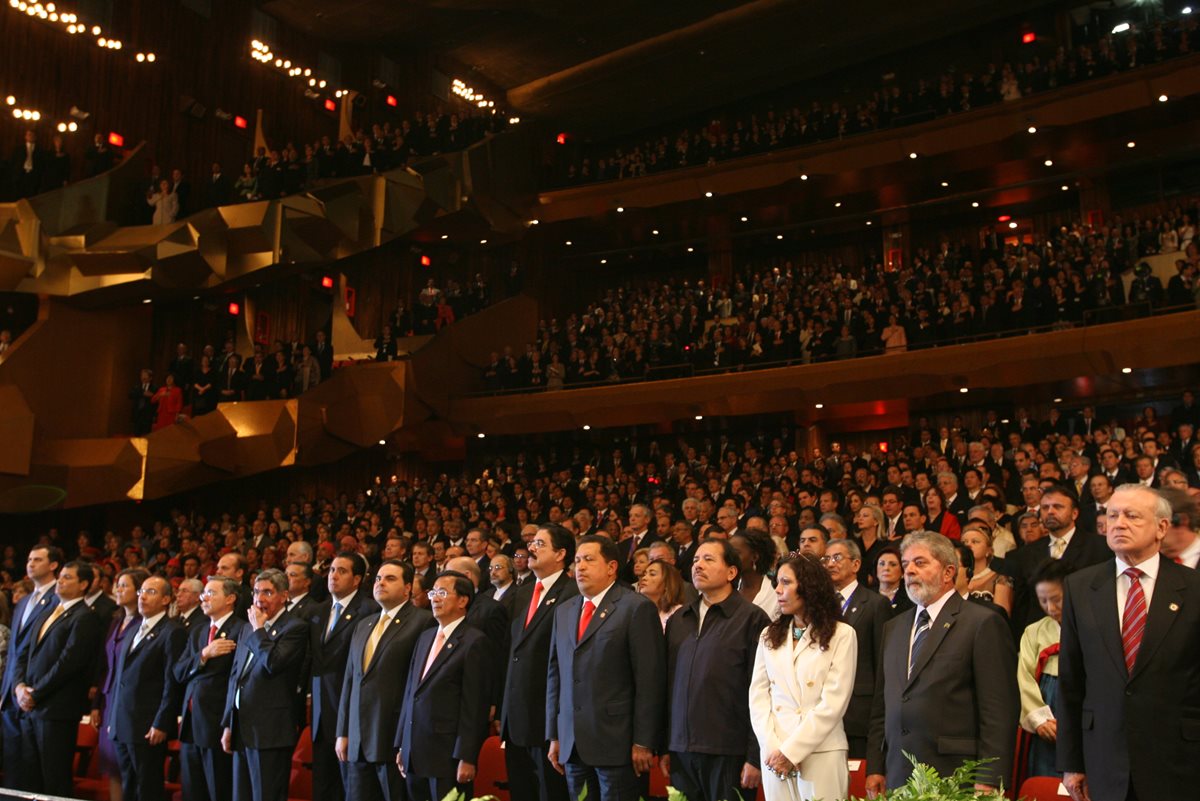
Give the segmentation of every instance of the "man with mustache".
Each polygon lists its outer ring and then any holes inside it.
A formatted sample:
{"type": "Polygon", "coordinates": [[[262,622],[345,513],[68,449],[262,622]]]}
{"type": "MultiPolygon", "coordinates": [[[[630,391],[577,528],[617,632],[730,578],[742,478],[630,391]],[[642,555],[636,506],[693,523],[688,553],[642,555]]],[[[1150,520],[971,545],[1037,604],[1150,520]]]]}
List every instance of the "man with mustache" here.
{"type": "Polygon", "coordinates": [[[980,768],[978,789],[992,790],[1011,774],[1018,701],[1015,669],[1017,652],[1004,617],[979,605],[967,602],[954,591],[957,563],[953,544],[941,534],[921,530],[906,535],[900,547],[907,593],[917,606],[888,622],[883,631],[883,692],[875,694],[868,748],[867,787],[869,797],[906,782],[913,768],[906,753],[947,776],[965,761],[996,757],[980,768]]]}

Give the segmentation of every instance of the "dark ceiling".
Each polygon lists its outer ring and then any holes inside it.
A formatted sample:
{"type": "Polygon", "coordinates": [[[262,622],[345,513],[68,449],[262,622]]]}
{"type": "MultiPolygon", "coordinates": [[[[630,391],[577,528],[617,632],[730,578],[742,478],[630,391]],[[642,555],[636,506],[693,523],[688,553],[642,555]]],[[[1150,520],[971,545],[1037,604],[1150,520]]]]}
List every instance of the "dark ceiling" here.
{"type": "Polygon", "coordinates": [[[484,80],[508,92],[508,106],[573,130],[597,136],[632,130],[784,86],[1045,7],[1065,5],[1055,0],[927,0],[903,4],[890,0],[656,0],[600,0],[335,0],[263,0],[261,8],[286,23],[329,41],[371,45],[385,51],[418,45],[474,70],[463,79],[484,80]]]}

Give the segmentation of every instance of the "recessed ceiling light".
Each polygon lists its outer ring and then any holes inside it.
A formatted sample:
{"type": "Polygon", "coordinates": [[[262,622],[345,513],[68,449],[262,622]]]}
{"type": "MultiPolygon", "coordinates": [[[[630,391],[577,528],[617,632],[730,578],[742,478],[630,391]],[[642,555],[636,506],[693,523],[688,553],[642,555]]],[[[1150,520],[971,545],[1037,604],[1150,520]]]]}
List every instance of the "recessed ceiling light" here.
{"type": "Polygon", "coordinates": [[[536,225],[538,225],[540,221],[537,219],[532,219],[528,222],[531,226],[536,225]]]}
{"type": "Polygon", "coordinates": [[[624,208],[623,206],[618,206],[615,210],[619,213],[623,213],[625,209],[624,208]]]}
{"type": "Polygon", "coordinates": [[[705,197],[708,198],[712,198],[714,194],[710,191],[706,191],[705,193],[705,197]]]}
{"type": "Polygon", "coordinates": [[[1038,131],[1036,127],[1031,125],[1027,128],[1027,132],[1030,134],[1034,134],[1038,131]]]}
{"type": "Polygon", "coordinates": [[[909,157],[910,159],[914,159],[918,158],[918,154],[915,152],[910,152],[909,157]]]}
{"type": "Polygon", "coordinates": [[[777,240],[781,240],[785,237],[782,234],[778,234],[776,237],[777,240]]]}
{"type": "Polygon", "coordinates": [[[840,208],[842,204],[839,200],[838,202],[835,202],[834,207],[836,208],[840,208]]]}
{"type": "Polygon", "coordinates": [[[1018,223],[1014,221],[1013,221],[1009,223],[1010,230],[1011,229],[1015,229],[1018,227],[1018,223]]]}
{"type": "Polygon", "coordinates": [[[695,416],[695,420],[699,421],[703,420],[703,415],[698,415],[700,414],[696,415],[695,416]]]}
{"type": "Polygon", "coordinates": [[[1131,141],[1127,142],[1126,147],[1131,149],[1136,147],[1136,142],[1134,141],[1131,141]]]}
{"type": "Polygon", "coordinates": [[[386,445],[386,440],[381,439],[378,444],[382,446],[382,445],[386,445]]]}
{"type": "Polygon", "coordinates": [[[1163,94],[1158,97],[1159,102],[1163,102],[1164,103],[1168,101],[1168,95],[1164,94],[1163,94]]]}
{"type": "Polygon", "coordinates": [[[600,260],[600,264],[602,265],[607,264],[607,259],[605,258],[600,260]]]}
{"type": "Polygon", "coordinates": [[[572,244],[573,244],[571,240],[564,241],[566,246],[572,246],[572,244]]]}
{"type": "Polygon", "coordinates": [[[486,434],[482,432],[477,433],[477,438],[481,439],[485,438],[486,434]]]}
{"type": "Polygon", "coordinates": [[[1052,159],[1046,159],[1043,164],[1047,167],[1051,167],[1054,163],[1052,159]]]}
{"type": "Polygon", "coordinates": [[[655,229],[653,230],[652,231],[652,235],[656,235],[655,236],[659,235],[659,230],[655,229]]]}
{"type": "Polygon", "coordinates": [[[948,188],[950,184],[946,181],[942,181],[939,185],[943,188],[948,188]]]}
{"type": "Polygon", "coordinates": [[[694,252],[694,248],[690,246],[688,247],[687,248],[687,252],[690,253],[694,252]]]}
{"type": "Polygon", "coordinates": [[[961,392],[959,393],[965,394],[969,392],[969,388],[965,387],[961,387],[959,391],[961,392]]]}
{"type": "Polygon", "coordinates": [[[1054,404],[1055,403],[1061,403],[1063,400],[1063,398],[1059,397],[1053,399],[1054,404]]]}
{"type": "Polygon", "coordinates": [[[1070,187],[1069,186],[1069,185],[1064,184],[1059,188],[1063,191],[1068,191],[1070,187]]]}
{"type": "Polygon", "coordinates": [[[872,221],[868,220],[866,223],[867,226],[871,226],[873,223],[872,221]]]}
{"type": "Polygon", "coordinates": [[[822,409],[824,408],[824,404],[822,403],[816,403],[815,406],[816,409],[822,409]]]}
{"type": "Polygon", "coordinates": [[[971,203],[971,207],[974,208],[978,208],[980,204],[976,201],[971,203]]]}
{"type": "Polygon", "coordinates": [[[153,301],[152,300],[151,298],[147,298],[142,301],[144,305],[145,304],[149,304],[153,301]]]}
{"type": "Polygon", "coordinates": [[[1132,368],[1128,367],[1126,367],[1121,369],[1123,374],[1128,374],[1132,373],[1132,368]]]}
{"type": "Polygon", "coordinates": [[[481,239],[480,242],[481,245],[486,244],[487,244],[488,240],[485,238],[486,239],[481,239]]]}
{"type": "Polygon", "coordinates": [[[746,216],[742,216],[740,219],[741,222],[748,222],[748,217],[746,216]]]}
{"type": "Polygon", "coordinates": [[[444,240],[448,239],[448,235],[444,234],[441,237],[442,240],[444,240]]]}
{"type": "Polygon", "coordinates": [[[591,427],[589,427],[591,426],[586,424],[582,426],[582,429],[585,431],[589,431],[591,427]]]}
{"type": "Polygon", "coordinates": [[[801,174],[800,178],[803,182],[808,180],[808,175],[806,174],[801,174]]]}

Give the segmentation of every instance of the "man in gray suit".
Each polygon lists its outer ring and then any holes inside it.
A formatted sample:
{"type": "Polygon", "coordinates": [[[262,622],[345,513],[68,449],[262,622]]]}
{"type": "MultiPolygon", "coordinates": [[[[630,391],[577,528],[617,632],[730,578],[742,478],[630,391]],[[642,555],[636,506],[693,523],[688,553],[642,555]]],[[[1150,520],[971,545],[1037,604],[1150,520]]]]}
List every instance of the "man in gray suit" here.
{"type": "Polygon", "coordinates": [[[922,531],[906,535],[900,547],[907,591],[917,606],[891,620],[884,628],[882,687],[875,695],[867,756],[867,789],[870,796],[905,783],[913,769],[905,752],[947,776],[967,760],[996,759],[981,767],[978,788],[992,790],[1010,775],[1019,707],[1016,680],[1016,649],[1004,617],[978,604],[969,603],[954,591],[958,566],[953,544],[941,534],[922,531]]]}
{"type": "Polygon", "coordinates": [[[381,564],[375,575],[372,595],[382,610],[376,615],[363,618],[353,632],[338,711],[335,750],[341,765],[347,796],[362,801],[404,801],[405,783],[394,758],[394,740],[413,650],[420,634],[435,624],[432,614],[410,602],[414,569],[409,564],[390,559],[381,564]]]}
{"type": "Polygon", "coordinates": [[[547,719],[548,759],[558,772],[565,772],[571,798],[578,798],[586,788],[589,798],[604,801],[635,801],[644,794],[639,777],[647,778],[663,730],[666,692],[665,640],[655,604],[616,582],[620,557],[616,544],[606,536],[591,535],[581,538],[576,548],[575,575],[580,595],[559,604],[554,617],[547,682],[547,719]]]}

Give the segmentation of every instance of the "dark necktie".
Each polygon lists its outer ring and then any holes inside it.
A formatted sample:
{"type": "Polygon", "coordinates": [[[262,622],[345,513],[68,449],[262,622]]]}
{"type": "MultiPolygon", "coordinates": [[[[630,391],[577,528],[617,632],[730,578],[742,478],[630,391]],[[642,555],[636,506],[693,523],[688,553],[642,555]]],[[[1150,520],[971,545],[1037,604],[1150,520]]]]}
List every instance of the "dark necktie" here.
{"type": "Polygon", "coordinates": [[[912,642],[910,659],[908,669],[909,676],[911,676],[912,671],[919,658],[920,652],[931,628],[931,619],[927,609],[922,609],[916,620],[917,628],[912,642]]]}

